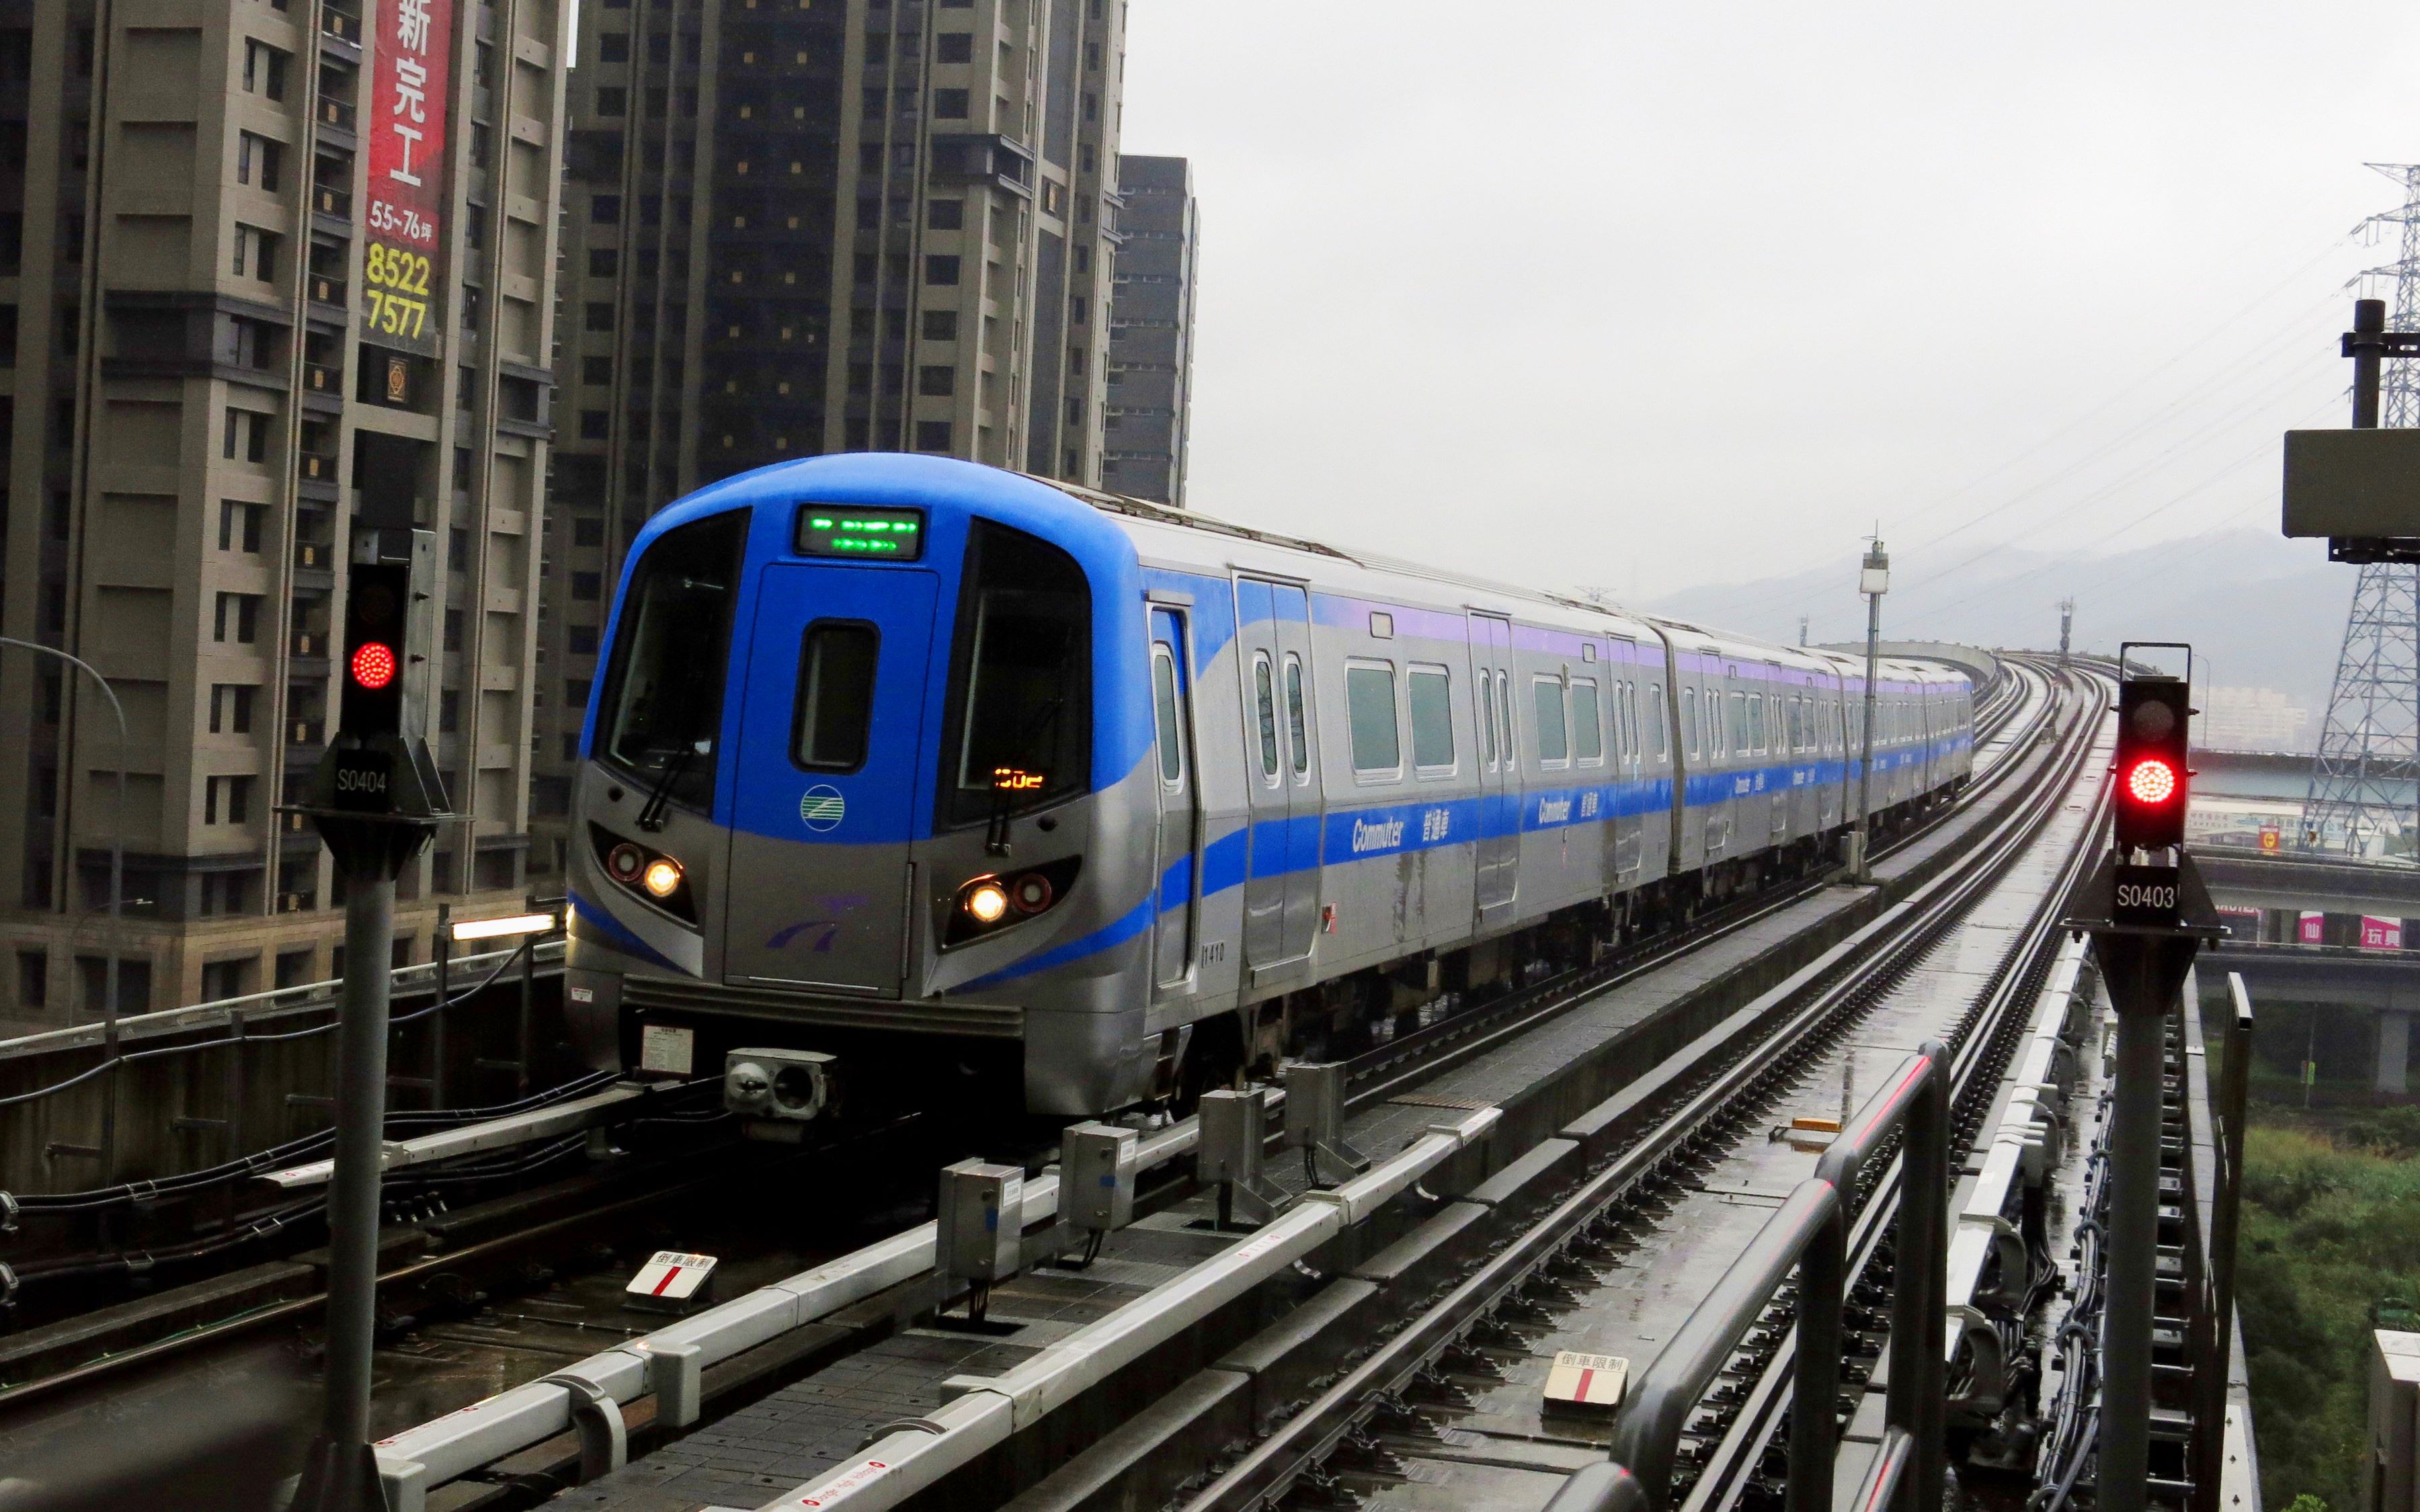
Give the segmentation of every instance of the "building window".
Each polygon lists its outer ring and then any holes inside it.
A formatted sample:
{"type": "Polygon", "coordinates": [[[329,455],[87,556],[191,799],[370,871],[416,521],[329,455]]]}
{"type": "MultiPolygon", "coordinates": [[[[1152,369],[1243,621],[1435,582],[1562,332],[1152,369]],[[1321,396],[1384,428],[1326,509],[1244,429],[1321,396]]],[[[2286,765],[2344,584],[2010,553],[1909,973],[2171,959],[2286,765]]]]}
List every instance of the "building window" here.
{"type": "Polygon", "coordinates": [[[935,286],[954,286],[960,282],[960,258],[953,255],[928,255],[925,260],[925,284],[935,286]]]}
{"type": "Polygon", "coordinates": [[[936,118],[947,120],[962,120],[968,118],[970,106],[970,92],[963,88],[938,88],[933,91],[933,112],[936,118]]]}
{"type": "Polygon", "coordinates": [[[442,649],[450,653],[459,653],[464,647],[464,617],[461,610],[450,609],[445,610],[442,625],[442,649]]]}
{"type": "Polygon", "coordinates": [[[43,1008],[47,1006],[47,955],[41,950],[20,950],[17,954],[17,981],[19,1005],[25,1008],[43,1008]]]}
{"type": "Polygon", "coordinates": [[[460,695],[458,690],[448,688],[440,691],[439,730],[442,734],[457,733],[459,730],[460,695]]]}
{"type": "Polygon", "coordinates": [[[613,363],[610,356],[591,355],[582,357],[581,374],[582,383],[601,386],[610,385],[613,379],[613,363]]]}
{"type": "Polygon", "coordinates": [[[584,328],[593,332],[610,332],[614,330],[615,313],[613,304],[609,301],[590,301],[585,303],[583,315],[584,328]]]}
{"type": "Polygon", "coordinates": [[[921,395],[934,397],[948,397],[954,394],[955,369],[952,365],[927,364],[919,368],[918,391],[921,395]]]}
{"type": "Polygon", "coordinates": [[[925,341],[953,341],[956,338],[957,316],[954,310],[928,310],[923,313],[922,322],[922,334],[925,341]]]}
{"type": "Polygon", "coordinates": [[[879,119],[885,113],[888,101],[888,91],[880,86],[867,86],[862,90],[861,114],[865,119],[879,119]]]}
{"type": "Polygon", "coordinates": [[[941,33],[936,37],[936,60],[940,63],[966,63],[971,60],[972,33],[941,33]]]}
{"type": "Polygon", "coordinates": [[[590,679],[566,679],[566,707],[572,710],[584,711],[588,703],[592,685],[590,679]]]}
{"type": "Polygon", "coordinates": [[[239,136],[239,157],[237,176],[239,184],[256,187],[268,193],[279,192],[283,151],[282,144],[248,131],[240,131],[239,136]]]}
{"type": "Polygon", "coordinates": [[[597,601],[601,593],[601,576],[595,572],[574,572],[572,576],[572,597],[577,601],[597,601]]]}
{"type": "Polygon", "coordinates": [[[599,61],[606,63],[623,63],[629,59],[629,38],[627,32],[599,32],[599,61]]]}
{"type": "Polygon", "coordinates": [[[225,458],[260,462],[265,460],[270,416],[264,413],[240,409],[231,407],[226,410],[223,451],[225,458]]]}
{"type": "Polygon", "coordinates": [[[627,90],[618,86],[599,86],[595,93],[595,111],[597,116],[607,117],[618,117],[627,114],[627,90]]]}
{"type": "Polygon", "coordinates": [[[256,779],[251,776],[219,776],[206,779],[204,825],[241,825],[249,822],[254,786],[256,779]]]}
{"type": "Polygon", "coordinates": [[[915,426],[916,451],[947,453],[952,447],[952,423],[947,421],[919,421],[915,426]]]}
{"type": "Polygon", "coordinates": [[[213,685],[209,717],[209,732],[212,733],[246,734],[251,733],[256,687],[248,685],[213,685]]]}
{"type": "Polygon", "coordinates": [[[260,551],[266,506],[262,504],[224,500],[221,510],[218,547],[223,551],[240,551],[256,554],[260,551]]]}
{"type": "Polygon", "coordinates": [[[233,247],[232,272],[236,277],[249,277],[264,282],[272,282],[276,275],[277,250],[281,239],[275,233],[239,224],[235,229],[233,247]]]}
{"type": "Polygon", "coordinates": [[[597,194],[591,197],[590,218],[594,224],[615,224],[620,223],[622,203],[620,195],[615,194],[597,194]]]}
{"type": "Polygon", "coordinates": [[[588,257],[588,272],[591,277],[610,278],[616,276],[618,271],[618,248],[596,248],[589,251],[588,257]]]}
{"type": "Polygon", "coordinates": [[[273,101],[282,101],[285,96],[287,54],[257,40],[246,39],[241,85],[245,92],[261,95],[273,101]]]}
{"type": "Polygon", "coordinates": [[[598,642],[597,627],[591,625],[575,625],[567,627],[567,650],[570,655],[582,656],[593,656],[597,653],[598,642]]]}
{"type": "Polygon", "coordinates": [[[928,203],[928,224],[932,229],[954,230],[962,228],[963,223],[964,201],[956,199],[935,199],[928,203]]]}
{"type": "Polygon", "coordinates": [[[603,409],[584,409],[581,412],[580,428],[581,438],[585,440],[606,440],[610,436],[610,412],[603,409]]]}
{"type": "Polygon", "coordinates": [[[256,641],[258,610],[261,600],[259,595],[225,593],[217,594],[213,638],[217,642],[249,644],[256,641]]]}

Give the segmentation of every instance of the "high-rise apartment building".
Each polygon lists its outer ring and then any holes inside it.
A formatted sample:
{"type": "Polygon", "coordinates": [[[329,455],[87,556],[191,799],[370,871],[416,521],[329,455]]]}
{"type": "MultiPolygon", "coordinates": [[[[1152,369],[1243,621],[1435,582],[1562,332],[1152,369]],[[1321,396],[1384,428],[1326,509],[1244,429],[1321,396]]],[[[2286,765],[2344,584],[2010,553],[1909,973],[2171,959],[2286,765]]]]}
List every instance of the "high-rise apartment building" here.
{"type": "Polygon", "coordinates": [[[14,1018],[77,1017],[99,1002],[112,828],[126,847],[125,1011],[327,978],[336,968],[342,919],[317,832],[276,806],[301,799],[334,717],[329,635],[342,619],[343,564],[365,531],[431,531],[442,568],[427,609],[442,619],[427,718],[456,810],[465,814],[402,879],[397,955],[424,958],[437,896],[522,889],[540,534],[548,461],[555,259],[570,0],[31,0],[0,20],[0,437],[8,488],[0,631],[80,656],[112,682],[131,730],[122,749],[108,704],[53,658],[0,651],[0,1001],[14,1018]],[[114,805],[119,761],[128,766],[123,814],[114,805]]]}
{"type": "Polygon", "coordinates": [[[1114,491],[1172,505],[1183,505],[1187,442],[1199,215],[1188,161],[1181,158],[1125,155],[1120,159],[1119,182],[1125,207],[1120,224],[1125,240],[1116,269],[1112,294],[1102,485],[1114,491]]]}
{"type": "Polygon", "coordinates": [[[1124,0],[587,0],[573,89],[559,413],[544,620],[547,709],[533,821],[539,844],[563,847],[569,768],[622,551],[645,516],[691,489],[746,469],[833,451],[874,449],[936,452],[1094,485],[1100,477],[1110,283],[1119,242],[1117,175],[1124,0]]]}

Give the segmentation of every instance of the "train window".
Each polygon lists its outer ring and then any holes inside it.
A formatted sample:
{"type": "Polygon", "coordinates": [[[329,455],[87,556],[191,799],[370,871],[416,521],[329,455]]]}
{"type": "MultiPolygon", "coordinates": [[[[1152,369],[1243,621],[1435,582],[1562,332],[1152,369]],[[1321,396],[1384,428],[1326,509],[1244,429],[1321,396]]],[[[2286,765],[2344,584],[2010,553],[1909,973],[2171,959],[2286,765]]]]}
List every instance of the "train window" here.
{"type": "Polygon", "coordinates": [[[1745,693],[1734,693],[1732,744],[1738,754],[1753,754],[1759,750],[1761,741],[1761,699],[1745,693]]]}
{"type": "Polygon", "coordinates": [[[1498,671],[1494,674],[1498,741],[1503,764],[1508,770],[1514,769],[1517,759],[1517,750],[1508,673],[1498,671]]]}
{"type": "Polygon", "coordinates": [[[1285,669],[1285,686],[1293,772],[1298,780],[1307,774],[1309,766],[1307,723],[1301,658],[1296,655],[1287,654],[1285,669]]]}
{"type": "Polygon", "coordinates": [[[1367,775],[1386,775],[1400,771],[1401,762],[1394,674],[1391,664],[1349,664],[1346,672],[1347,712],[1352,758],[1356,772],[1367,775]]]}
{"type": "Polygon", "coordinates": [[[1181,784],[1184,771],[1180,710],[1173,648],[1169,642],[1157,641],[1153,645],[1153,671],[1155,716],[1160,776],[1165,783],[1181,784]]]}
{"type": "Polygon", "coordinates": [[[1494,770],[1497,764],[1497,758],[1492,685],[1489,674],[1482,671],[1477,679],[1477,721],[1481,744],[1481,758],[1488,770],[1494,770]]]}
{"type": "Polygon", "coordinates": [[[949,714],[940,795],[945,824],[986,823],[998,810],[996,773],[1022,773],[1016,809],[1035,808],[1089,787],[1091,747],[1091,598],[1083,571],[1066,552],[1022,532],[979,518],[970,532],[953,651],[949,714]]]}
{"type": "Polygon", "coordinates": [[[1687,757],[1695,760],[1699,754],[1697,689],[1685,687],[1681,690],[1682,732],[1684,750],[1687,757]]]}
{"type": "Polygon", "coordinates": [[[1272,668],[1266,654],[1255,654],[1253,665],[1253,691],[1261,772],[1265,779],[1274,781],[1280,769],[1276,702],[1272,668]]]}
{"type": "Polygon", "coordinates": [[[862,622],[816,621],[803,634],[794,712],[791,752],[795,765],[810,770],[847,772],[861,768],[867,755],[879,639],[876,626],[862,622]]]}
{"type": "Polygon", "coordinates": [[[670,799],[699,810],[712,806],[716,763],[709,758],[720,729],[734,595],[750,512],[737,509],[668,531],[649,546],[636,566],[623,602],[605,691],[599,704],[597,753],[670,799]]]}
{"type": "Polygon", "coordinates": [[[1652,733],[1652,749],[1654,757],[1659,763],[1666,761],[1669,754],[1668,741],[1662,685],[1651,685],[1648,695],[1651,726],[1652,733]]]}
{"type": "Polygon", "coordinates": [[[1569,738],[1563,685],[1559,678],[1539,677],[1533,679],[1533,693],[1538,738],[1537,748],[1541,763],[1549,765],[1560,765],[1569,760],[1569,738]]]}
{"type": "Polygon", "coordinates": [[[1407,690],[1414,764],[1421,773],[1435,775],[1451,773],[1456,764],[1450,709],[1450,674],[1445,668],[1415,666],[1408,669],[1407,690]]]}
{"type": "Polygon", "coordinates": [[[1592,680],[1574,680],[1571,689],[1571,709],[1577,757],[1583,762],[1598,762],[1604,758],[1604,740],[1597,686],[1592,680]]]}

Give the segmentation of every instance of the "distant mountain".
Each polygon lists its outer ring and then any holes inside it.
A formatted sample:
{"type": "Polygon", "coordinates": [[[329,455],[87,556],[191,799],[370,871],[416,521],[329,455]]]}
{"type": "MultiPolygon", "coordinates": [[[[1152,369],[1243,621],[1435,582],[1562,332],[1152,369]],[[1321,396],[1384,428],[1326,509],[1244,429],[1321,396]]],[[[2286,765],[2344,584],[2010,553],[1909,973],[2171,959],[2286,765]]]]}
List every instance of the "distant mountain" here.
{"type": "MultiPolygon", "coordinates": [[[[2201,659],[2196,680],[2228,687],[2271,688],[2310,710],[2314,736],[2323,715],[2358,568],[2327,563],[2322,547],[2247,529],[2177,544],[2082,559],[2010,547],[1972,562],[1978,548],[1957,544],[1893,554],[1892,589],[1883,602],[1883,634],[1891,639],[1937,639],[2004,647],[2055,647],[2060,597],[2075,598],[2075,648],[2108,653],[2125,640],[2189,640],[2201,659]]],[[[1795,643],[1804,614],[1813,641],[1863,640],[1866,601],[1855,593],[1856,559],[1846,555],[1839,563],[1783,578],[1687,589],[1641,606],[1653,611],[1795,643]]]]}

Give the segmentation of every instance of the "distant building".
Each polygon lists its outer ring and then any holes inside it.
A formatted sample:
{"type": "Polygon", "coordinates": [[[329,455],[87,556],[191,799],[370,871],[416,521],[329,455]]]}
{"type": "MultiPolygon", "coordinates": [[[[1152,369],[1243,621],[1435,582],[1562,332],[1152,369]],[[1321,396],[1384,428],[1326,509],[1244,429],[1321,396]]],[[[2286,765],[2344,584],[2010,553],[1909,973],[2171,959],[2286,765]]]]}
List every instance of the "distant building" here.
{"type": "Polygon", "coordinates": [[[344,564],[363,531],[431,531],[441,564],[428,612],[442,619],[427,728],[462,825],[449,825],[400,879],[396,960],[427,960],[436,897],[485,891],[499,909],[521,901],[539,530],[548,452],[567,4],[236,0],[120,8],[27,0],[0,20],[0,466],[6,475],[4,634],[76,654],[109,678],[125,708],[132,748],[123,751],[108,704],[53,658],[0,652],[0,1008],[19,1018],[83,1019],[101,1008],[111,832],[126,850],[120,1006],[130,1013],[330,978],[342,944],[341,900],[316,829],[275,807],[297,800],[323,748],[334,706],[329,642],[343,615],[344,564]]]}
{"type": "Polygon", "coordinates": [[[2308,751],[2313,748],[2310,711],[2289,702],[2285,695],[2267,688],[2210,687],[2202,692],[2195,744],[2211,749],[2255,751],[2308,751]]]}
{"type": "Polygon", "coordinates": [[[820,454],[874,449],[941,454],[1094,486],[1100,483],[1111,278],[1121,239],[1115,171],[1123,79],[1123,0],[734,0],[718,8],[594,0],[582,8],[566,203],[560,426],[544,593],[542,719],[533,806],[551,864],[566,847],[569,779],[609,604],[631,538],[651,514],[683,494],[737,471],[820,454]]]}
{"type": "Polygon", "coordinates": [[[1113,288],[1103,486],[1112,491],[1179,506],[1184,503],[1199,232],[1198,212],[1187,159],[1127,155],[1120,158],[1119,179],[1126,208],[1121,223],[1126,237],[1113,288]]]}

